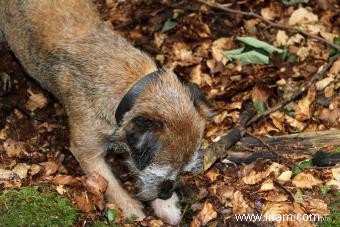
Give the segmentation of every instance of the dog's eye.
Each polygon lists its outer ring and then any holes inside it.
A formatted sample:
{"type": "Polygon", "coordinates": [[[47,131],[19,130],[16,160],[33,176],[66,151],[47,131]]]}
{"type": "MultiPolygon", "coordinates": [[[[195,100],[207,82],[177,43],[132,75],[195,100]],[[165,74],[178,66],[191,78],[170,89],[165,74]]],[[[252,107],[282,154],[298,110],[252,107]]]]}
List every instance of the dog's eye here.
{"type": "Polygon", "coordinates": [[[127,144],[129,145],[131,152],[130,154],[136,166],[139,170],[143,170],[147,166],[149,165],[157,152],[161,149],[161,145],[157,139],[155,134],[155,130],[159,129],[162,125],[160,123],[144,117],[139,116],[134,118],[131,122],[131,127],[126,128],[126,132],[127,144]]]}

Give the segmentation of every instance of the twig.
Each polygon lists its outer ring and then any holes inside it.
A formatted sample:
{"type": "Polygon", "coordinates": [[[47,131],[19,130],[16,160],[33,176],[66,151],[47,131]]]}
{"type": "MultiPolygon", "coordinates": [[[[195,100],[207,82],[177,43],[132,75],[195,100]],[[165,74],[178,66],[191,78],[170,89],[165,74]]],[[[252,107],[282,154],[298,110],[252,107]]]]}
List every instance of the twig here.
{"type": "Polygon", "coordinates": [[[243,15],[260,19],[261,20],[271,26],[275,28],[276,28],[292,32],[296,32],[313,39],[317,40],[326,44],[340,51],[340,46],[333,43],[319,36],[306,32],[301,29],[272,22],[272,21],[266,19],[258,14],[257,14],[252,11],[247,12],[243,11],[237,10],[232,9],[219,4],[213,3],[208,2],[204,0],[195,0],[200,3],[208,6],[212,8],[218,9],[226,12],[243,15]]]}
{"type": "Polygon", "coordinates": [[[284,100],[280,103],[273,107],[261,113],[257,114],[253,117],[240,125],[230,130],[227,135],[221,137],[220,141],[208,147],[205,153],[204,160],[204,170],[209,169],[214,162],[218,159],[227,156],[227,150],[238,142],[243,136],[246,132],[247,127],[256,122],[260,119],[280,109],[289,103],[295,100],[299,97],[318,79],[322,77],[333,64],[339,56],[339,53],[329,59],[329,61],[324,65],[321,70],[317,73],[307,82],[298,89],[293,96],[284,100]]]}
{"type": "Polygon", "coordinates": [[[256,115],[246,123],[246,126],[250,126],[253,123],[257,121],[261,118],[270,114],[280,109],[284,106],[296,99],[304,93],[316,80],[322,77],[333,64],[339,56],[340,55],[335,55],[329,59],[328,63],[325,64],[320,71],[313,76],[306,84],[296,91],[294,95],[291,97],[284,100],[280,103],[269,109],[261,113],[256,115]]]}

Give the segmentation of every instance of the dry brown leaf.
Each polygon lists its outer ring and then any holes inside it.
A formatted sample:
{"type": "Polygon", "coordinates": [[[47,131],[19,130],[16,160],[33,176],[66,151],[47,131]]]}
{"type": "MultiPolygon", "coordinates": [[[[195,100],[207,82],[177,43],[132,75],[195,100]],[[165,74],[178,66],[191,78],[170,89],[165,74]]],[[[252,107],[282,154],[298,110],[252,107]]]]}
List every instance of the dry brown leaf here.
{"type": "Polygon", "coordinates": [[[240,191],[236,191],[234,194],[232,204],[233,210],[233,214],[241,214],[252,213],[252,208],[248,205],[246,201],[244,200],[243,195],[240,191]]]}
{"type": "Polygon", "coordinates": [[[13,157],[19,158],[26,154],[26,151],[24,146],[25,144],[24,142],[16,141],[10,138],[4,142],[4,148],[8,157],[12,158],[13,157]]]}
{"type": "Polygon", "coordinates": [[[282,184],[283,184],[290,180],[292,176],[292,171],[288,170],[289,171],[285,171],[281,173],[281,175],[276,179],[282,184]]]}
{"type": "Polygon", "coordinates": [[[189,80],[193,83],[198,84],[196,85],[201,85],[202,83],[202,79],[201,64],[199,64],[192,68],[190,75],[191,80],[189,80]]]}
{"type": "Polygon", "coordinates": [[[271,191],[269,192],[268,192],[266,196],[264,198],[265,200],[273,202],[283,202],[288,200],[288,197],[286,195],[282,194],[280,194],[276,191],[271,191]]]}
{"type": "Polygon", "coordinates": [[[40,109],[46,106],[48,102],[46,97],[41,93],[34,94],[29,88],[27,91],[30,95],[29,99],[26,103],[26,109],[33,111],[37,109],[40,109]]]}
{"type": "Polygon", "coordinates": [[[49,176],[57,172],[57,171],[59,167],[59,166],[56,162],[52,161],[46,161],[48,162],[43,162],[39,164],[44,167],[44,174],[47,176],[49,176]]]}
{"type": "Polygon", "coordinates": [[[317,186],[322,184],[322,181],[319,179],[313,176],[312,174],[308,173],[302,173],[304,172],[300,173],[296,176],[293,178],[292,183],[295,187],[302,188],[306,188],[310,189],[314,186],[317,186]]]}
{"type": "Polygon", "coordinates": [[[248,175],[243,177],[242,180],[244,183],[252,185],[258,183],[267,177],[272,173],[274,173],[275,176],[278,176],[280,172],[284,167],[284,166],[274,162],[264,171],[262,172],[257,172],[253,170],[248,175]]]}
{"type": "Polygon", "coordinates": [[[234,187],[227,185],[221,185],[217,187],[215,195],[219,200],[221,204],[225,204],[227,200],[232,200],[234,195],[234,191],[235,191],[234,187]]]}
{"type": "Polygon", "coordinates": [[[277,33],[276,38],[276,45],[279,46],[286,46],[289,38],[285,31],[281,30],[280,29],[277,33]]]}
{"type": "Polygon", "coordinates": [[[325,89],[330,83],[334,81],[334,78],[330,77],[327,77],[323,79],[316,82],[316,87],[318,91],[325,89]]]}
{"type": "Polygon", "coordinates": [[[227,50],[232,49],[233,45],[233,41],[232,38],[228,38],[224,37],[218,39],[213,42],[211,48],[212,56],[214,59],[215,60],[221,62],[225,65],[228,61],[228,59],[221,54],[221,52],[227,50]]]}
{"type": "Polygon", "coordinates": [[[264,181],[261,185],[260,191],[270,191],[274,189],[275,188],[274,185],[273,181],[271,179],[267,179],[269,180],[264,181]]]}
{"type": "Polygon", "coordinates": [[[338,58],[329,71],[330,74],[336,75],[340,74],[340,57],[338,57],[338,58]]]}
{"type": "Polygon", "coordinates": [[[276,128],[278,128],[281,132],[283,129],[283,124],[285,119],[285,115],[284,113],[279,111],[276,111],[270,114],[270,119],[271,117],[272,121],[276,128]]]}
{"type": "Polygon", "coordinates": [[[9,170],[1,169],[0,170],[0,185],[2,185],[2,183],[5,188],[20,188],[21,186],[21,180],[19,176],[15,173],[9,170]]]}
{"type": "Polygon", "coordinates": [[[64,189],[64,185],[59,185],[56,187],[56,191],[61,195],[65,194],[67,192],[65,188],[64,189]]]}
{"type": "Polygon", "coordinates": [[[81,179],[77,177],[65,175],[59,175],[54,177],[51,182],[55,184],[62,185],[76,186],[78,187],[82,185],[83,185],[81,179]]]}
{"type": "Polygon", "coordinates": [[[87,191],[95,195],[100,196],[106,191],[108,184],[107,180],[99,174],[95,172],[87,176],[86,179],[85,184],[87,191]]]}
{"type": "Polygon", "coordinates": [[[32,164],[31,168],[30,169],[30,175],[33,176],[39,173],[42,169],[42,167],[41,166],[36,164],[32,164]]]}
{"type": "Polygon", "coordinates": [[[311,112],[310,107],[311,109],[311,104],[315,101],[316,97],[316,86],[314,85],[310,87],[306,96],[300,100],[299,101],[295,112],[295,116],[296,120],[301,121],[307,120],[311,118],[311,112]]]}
{"type": "Polygon", "coordinates": [[[214,219],[217,217],[217,213],[214,209],[212,204],[208,202],[206,202],[203,207],[202,209],[197,216],[196,216],[191,224],[191,227],[203,225],[207,224],[209,221],[214,219]]]}
{"type": "Polygon", "coordinates": [[[93,210],[94,209],[94,205],[90,199],[89,199],[87,194],[86,192],[82,192],[81,194],[76,196],[75,199],[75,203],[79,209],[83,212],[87,213],[93,210]]]}
{"type": "Polygon", "coordinates": [[[327,205],[323,200],[315,199],[309,199],[307,200],[303,200],[302,203],[303,207],[305,208],[308,213],[312,214],[316,214],[322,217],[329,215],[329,210],[327,205]]]}
{"type": "Polygon", "coordinates": [[[285,119],[288,124],[294,128],[299,129],[297,130],[301,131],[305,128],[305,124],[299,121],[294,118],[291,117],[287,115],[285,115],[285,119]]]}
{"type": "Polygon", "coordinates": [[[335,127],[340,125],[340,108],[336,108],[332,110],[326,108],[322,108],[320,112],[318,117],[324,124],[330,127],[335,127]]]}
{"type": "Polygon", "coordinates": [[[220,174],[218,169],[213,167],[214,168],[212,168],[204,175],[212,182],[214,182],[220,174]]]}
{"type": "Polygon", "coordinates": [[[309,9],[303,8],[301,7],[293,12],[289,19],[288,23],[290,26],[294,25],[298,25],[310,23],[317,22],[318,20],[318,16],[312,13],[309,9]]]}
{"type": "Polygon", "coordinates": [[[30,165],[29,165],[25,163],[19,163],[17,164],[16,164],[12,170],[15,173],[21,178],[19,179],[25,179],[27,176],[28,170],[30,169],[30,165]]]}
{"type": "Polygon", "coordinates": [[[303,219],[302,218],[305,213],[303,209],[300,204],[295,203],[281,202],[267,202],[262,208],[262,215],[263,215],[268,219],[266,220],[276,221],[276,226],[295,227],[307,226],[307,227],[311,226],[311,227],[315,225],[312,222],[303,220],[303,219]]]}
{"type": "Polygon", "coordinates": [[[173,53],[176,59],[177,64],[181,66],[189,66],[193,65],[198,64],[201,62],[202,58],[200,57],[194,56],[193,52],[190,49],[185,43],[181,42],[177,42],[173,44],[173,53]]]}

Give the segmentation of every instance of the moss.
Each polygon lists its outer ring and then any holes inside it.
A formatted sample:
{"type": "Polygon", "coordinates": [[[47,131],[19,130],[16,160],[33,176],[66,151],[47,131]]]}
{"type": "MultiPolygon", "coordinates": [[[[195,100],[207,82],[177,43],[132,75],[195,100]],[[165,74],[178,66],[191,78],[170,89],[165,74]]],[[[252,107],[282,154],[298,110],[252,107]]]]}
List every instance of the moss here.
{"type": "Polygon", "coordinates": [[[318,226],[321,227],[327,227],[340,226],[340,194],[339,192],[335,192],[334,196],[334,200],[329,204],[330,213],[322,222],[318,223],[318,226]]]}
{"type": "Polygon", "coordinates": [[[20,190],[10,190],[1,195],[0,196],[0,226],[72,226],[76,220],[78,214],[75,206],[71,204],[68,200],[55,193],[47,192],[39,192],[35,187],[27,187],[20,190]]]}

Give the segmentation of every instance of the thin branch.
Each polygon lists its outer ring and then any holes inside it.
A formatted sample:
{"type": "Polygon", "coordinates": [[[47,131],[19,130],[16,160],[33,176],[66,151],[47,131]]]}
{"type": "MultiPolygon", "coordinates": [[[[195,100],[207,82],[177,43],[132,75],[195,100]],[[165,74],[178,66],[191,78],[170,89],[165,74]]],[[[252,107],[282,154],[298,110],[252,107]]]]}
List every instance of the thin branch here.
{"type": "Polygon", "coordinates": [[[292,32],[296,32],[313,39],[317,40],[326,44],[340,51],[340,46],[333,43],[319,36],[306,32],[301,29],[272,22],[272,21],[266,19],[258,14],[257,14],[252,11],[248,12],[237,10],[232,9],[219,4],[213,3],[208,2],[204,0],[195,0],[200,3],[208,6],[212,8],[218,9],[226,12],[235,14],[239,14],[260,19],[261,20],[266,23],[272,27],[292,32]]]}
{"type": "Polygon", "coordinates": [[[293,96],[284,100],[275,106],[261,113],[257,114],[248,120],[233,128],[216,143],[209,146],[206,150],[204,158],[204,170],[210,168],[213,163],[220,158],[224,158],[228,154],[227,150],[238,142],[243,136],[246,132],[246,128],[260,119],[280,109],[289,103],[299,98],[316,80],[321,78],[328,70],[333,64],[339,56],[339,53],[329,59],[329,61],[323,65],[322,69],[317,73],[307,82],[303,85],[300,88],[293,96]]]}
{"type": "Polygon", "coordinates": [[[321,70],[317,73],[303,86],[297,91],[295,93],[293,96],[284,100],[273,107],[263,112],[256,115],[252,118],[246,123],[246,126],[250,126],[253,123],[257,121],[261,118],[270,114],[280,109],[284,106],[296,99],[304,93],[316,80],[322,78],[322,77],[328,70],[333,64],[339,56],[340,55],[336,55],[332,57],[331,57],[327,63],[323,66],[321,70]]]}

